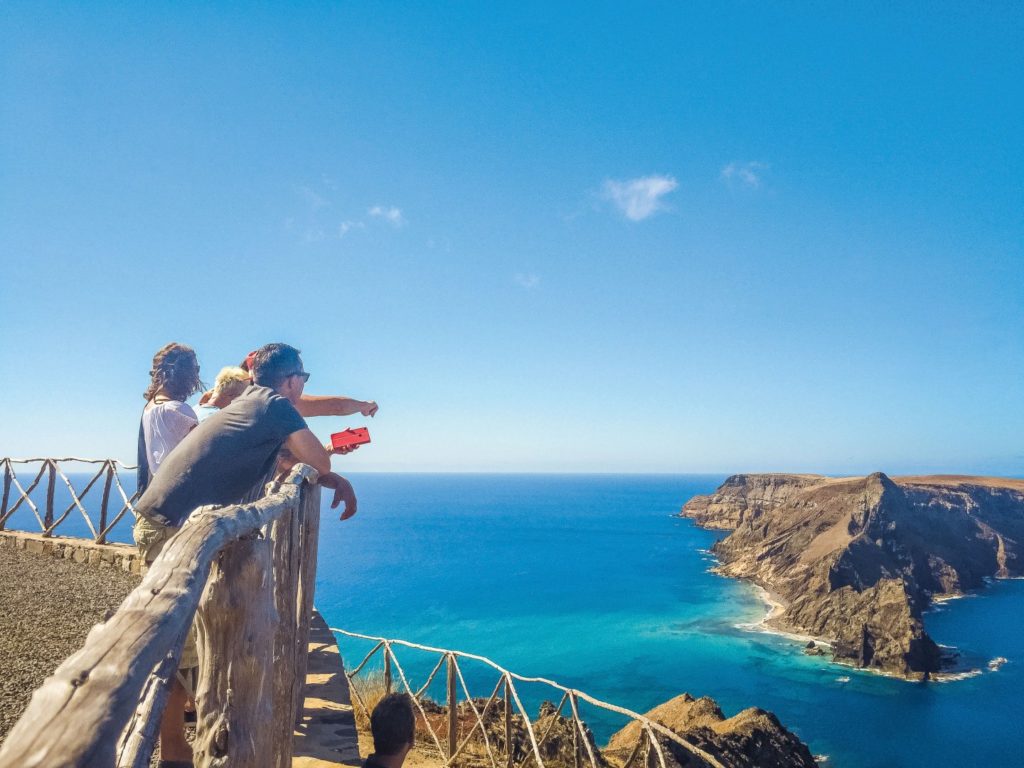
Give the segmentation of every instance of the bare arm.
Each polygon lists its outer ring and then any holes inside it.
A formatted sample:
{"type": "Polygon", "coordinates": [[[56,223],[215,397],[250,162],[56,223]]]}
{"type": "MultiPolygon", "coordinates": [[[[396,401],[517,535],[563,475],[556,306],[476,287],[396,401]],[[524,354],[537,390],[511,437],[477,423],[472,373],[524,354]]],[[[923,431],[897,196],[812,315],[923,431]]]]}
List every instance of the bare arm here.
{"type": "Polygon", "coordinates": [[[296,407],[301,416],[305,417],[326,416],[346,416],[359,413],[365,416],[374,416],[378,409],[377,403],[373,401],[364,401],[344,396],[319,396],[303,394],[296,407]]]}
{"type": "Polygon", "coordinates": [[[289,453],[292,460],[297,463],[301,462],[310,465],[322,476],[331,472],[330,456],[314,434],[308,429],[302,429],[291,434],[285,442],[283,447],[289,453]]]}

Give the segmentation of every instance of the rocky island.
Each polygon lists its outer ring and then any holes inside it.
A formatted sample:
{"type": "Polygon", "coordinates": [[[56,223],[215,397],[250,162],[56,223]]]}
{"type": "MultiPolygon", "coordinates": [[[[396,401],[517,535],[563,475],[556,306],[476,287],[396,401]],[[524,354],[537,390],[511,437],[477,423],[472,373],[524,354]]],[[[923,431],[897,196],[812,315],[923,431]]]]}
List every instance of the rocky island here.
{"type": "Polygon", "coordinates": [[[721,574],[749,580],[766,589],[779,606],[768,619],[769,626],[829,642],[834,660],[910,679],[928,679],[952,663],[924,629],[923,612],[934,598],[956,596],[983,586],[986,579],[1022,576],[1021,544],[1024,540],[1024,480],[949,475],[897,477],[876,473],[865,477],[833,478],[817,475],[771,474],[733,475],[712,494],[692,498],[680,513],[703,527],[731,532],[714,546],[721,574]]]}

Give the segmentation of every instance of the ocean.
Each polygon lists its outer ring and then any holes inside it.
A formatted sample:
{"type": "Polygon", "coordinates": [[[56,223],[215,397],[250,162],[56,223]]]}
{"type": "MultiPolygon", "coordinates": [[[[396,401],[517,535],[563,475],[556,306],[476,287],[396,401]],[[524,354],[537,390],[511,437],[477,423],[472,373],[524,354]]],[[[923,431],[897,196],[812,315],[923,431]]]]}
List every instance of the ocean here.
{"type": "MultiPolygon", "coordinates": [[[[936,765],[1024,766],[1024,731],[1018,713],[1024,684],[1024,581],[997,582],[979,595],[946,603],[927,617],[927,627],[937,642],[958,647],[966,663],[986,671],[968,679],[939,683],[911,683],[855,670],[802,654],[801,642],[741,628],[763,619],[767,609],[754,587],[709,573],[714,561],[707,551],[723,533],[701,530],[674,515],[691,496],[712,491],[725,476],[493,475],[366,475],[352,475],[362,504],[357,517],[342,523],[325,515],[322,527],[317,604],[332,627],[484,655],[519,675],[545,677],[641,713],[683,692],[716,698],[727,717],[753,705],[772,711],[830,765],[842,768],[932,768],[936,765]],[[1010,659],[998,672],[987,671],[986,662],[999,655],[1010,659]]],[[[600,744],[625,722],[587,707],[583,712],[600,744]]],[[[342,638],[341,649],[350,670],[373,644],[342,638]]],[[[397,658],[423,678],[433,665],[400,648],[397,658]]],[[[471,693],[486,697],[494,687],[495,674],[481,669],[471,693]]]]}
{"type": "MultiPolygon", "coordinates": [[[[351,474],[361,502],[357,516],[342,523],[324,503],[316,602],[331,627],[483,655],[519,675],[548,678],[641,713],[683,692],[715,698],[728,717],[751,705],[771,710],[831,768],[931,768],[935,765],[1024,766],[1024,732],[1018,713],[1024,681],[1024,581],[998,581],[977,595],[945,603],[927,616],[927,627],[937,642],[958,648],[966,665],[984,670],[975,676],[953,682],[911,683],[863,672],[804,655],[800,642],[751,629],[768,611],[754,587],[709,573],[714,561],[708,550],[723,533],[704,531],[675,516],[689,497],[714,490],[725,476],[351,474]],[[988,671],[986,662],[999,655],[1010,660],[996,672],[988,671]]],[[[423,683],[437,657],[398,648],[398,659],[416,687],[423,683]]],[[[626,721],[584,704],[582,713],[601,744],[626,721]]],[[[497,679],[493,670],[468,663],[463,669],[472,695],[488,697],[497,679]]],[[[340,647],[350,671],[374,644],[341,636],[340,647]]],[[[534,713],[541,700],[558,696],[538,684],[521,687],[525,703],[534,713]]],[[[76,509],[62,532],[70,536],[88,534],[76,509]]],[[[30,531],[35,520],[21,509],[9,526],[30,531]]],[[[130,534],[123,526],[113,538],[126,541],[130,534]]],[[[430,692],[441,697],[440,680],[430,692]]]]}

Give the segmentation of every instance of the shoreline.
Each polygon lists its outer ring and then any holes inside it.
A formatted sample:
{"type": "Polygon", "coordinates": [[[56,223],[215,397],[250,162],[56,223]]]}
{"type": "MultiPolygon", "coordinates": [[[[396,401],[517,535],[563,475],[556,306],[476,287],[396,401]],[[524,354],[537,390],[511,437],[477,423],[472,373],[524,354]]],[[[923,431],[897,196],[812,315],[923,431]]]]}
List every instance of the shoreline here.
{"type": "MultiPolygon", "coordinates": [[[[764,603],[767,610],[766,614],[757,622],[737,623],[736,627],[745,631],[762,633],[774,635],[802,643],[811,642],[828,650],[832,648],[832,642],[815,636],[787,631],[770,624],[786,610],[786,604],[778,594],[763,586],[752,582],[746,582],[764,603]]],[[[831,657],[827,662],[852,671],[910,683],[921,683],[925,682],[944,683],[956,682],[980,676],[986,673],[985,669],[974,667],[957,669],[955,666],[947,670],[931,673],[927,680],[916,679],[869,667],[859,667],[845,661],[831,657]]],[[[970,594],[959,594],[947,596],[943,602],[974,596],[970,594]]],[[[997,672],[1001,664],[994,668],[989,667],[988,672],[997,672]]]]}
{"type": "Polygon", "coordinates": [[[750,581],[742,580],[753,588],[767,608],[767,612],[758,622],[747,622],[736,624],[737,628],[751,632],[759,632],[783,637],[787,639],[804,643],[813,642],[828,649],[832,649],[832,642],[818,637],[786,630],[772,624],[776,620],[785,612],[787,605],[778,594],[763,586],[750,581]]]}

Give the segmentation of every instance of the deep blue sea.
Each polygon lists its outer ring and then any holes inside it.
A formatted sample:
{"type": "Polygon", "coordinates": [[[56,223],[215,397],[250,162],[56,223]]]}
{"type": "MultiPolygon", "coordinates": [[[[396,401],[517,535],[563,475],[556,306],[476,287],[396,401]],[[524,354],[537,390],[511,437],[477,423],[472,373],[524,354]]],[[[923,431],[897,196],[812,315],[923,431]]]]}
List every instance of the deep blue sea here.
{"type": "MultiPolygon", "coordinates": [[[[640,713],[682,692],[714,697],[728,716],[755,704],[773,712],[831,766],[848,768],[931,768],[936,765],[1024,766],[1024,730],[1019,713],[1024,695],[1024,581],[997,582],[979,595],[947,603],[926,619],[936,641],[959,648],[966,661],[982,669],[996,655],[1010,659],[1002,669],[952,683],[910,683],[857,671],[803,655],[798,641],[739,628],[763,618],[766,608],[752,587],[708,573],[714,561],[706,552],[721,533],[703,531],[674,516],[691,495],[713,491],[723,476],[479,475],[352,474],[361,501],[358,516],[342,523],[324,506],[316,602],[332,627],[480,654],[519,674],[550,678],[640,713]]],[[[488,697],[497,679],[492,671],[469,664],[464,669],[472,694],[488,697]]],[[[602,742],[625,721],[584,706],[582,713],[602,742]]],[[[419,686],[434,660],[399,649],[399,661],[419,686]]],[[[350,670],[373,644],[341,637],[341,649],[350,670]]],[[[538,685],[521,689],[530,708],[553,695],[538,685]]],[[[88,533],[76,510],[64,532],[72,536],[88,533]]],[[[19,510],[11,527],[32,529],[33,517],[19,510]]],[[[123,541],[130,533],[123,527],[115,538],[123,541]]]]}

